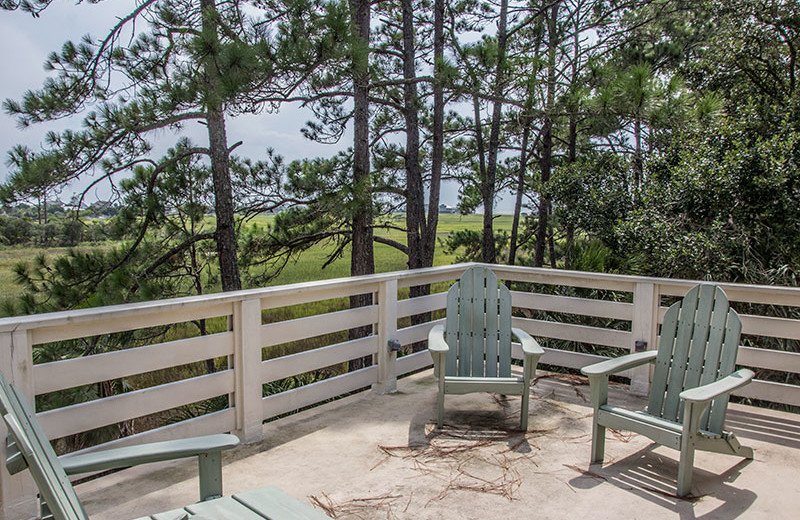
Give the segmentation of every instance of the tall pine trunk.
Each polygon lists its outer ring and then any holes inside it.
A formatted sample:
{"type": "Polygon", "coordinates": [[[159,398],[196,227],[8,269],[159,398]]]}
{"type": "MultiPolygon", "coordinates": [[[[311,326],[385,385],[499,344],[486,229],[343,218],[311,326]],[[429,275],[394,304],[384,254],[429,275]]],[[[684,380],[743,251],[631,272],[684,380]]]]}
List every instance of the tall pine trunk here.
{"type": "MultiPolygon", "coordinates": [[[[564,268],[568,270],[573,268],[575,257],[575,245],[574,243],[575,225],[572,218],[572,206],[568,202],[566,214],[567,216],[564,223],[565,231],[565,243],[564,268]]],[[[567,143],[567,160],[568,164],[573,165],[577,159],[577,132],[578,126],[577,119],[578,105],[579,101],[576,98],[569,113],[569,123],[567,143]]],[[[579,65],[581,53],[581,25],[578,17],[575,17],[573,31],[573,56],[571,64],[571,74],[570,85],[577,85],[579,81],[579,65]]]]}
{"type": "Polygon", "coordinates": [[[501,0],[500,15],[498,23],[497,42],[498,47],[495,82],[493,89],[494,101],[490,132],[488,159],[485,178],[481,189],[484,209],[482,243],[482,260],[487,263],[497,263],[493,226],[494,199],[496,192],[496,181],[500,134],[500,127],[502,111],[502,98],[505,79],[505,60],[507,40],[507,22],[508,0],[501,0]]]}
{"type": "MultiPolygon", "coordinates": [[[[353,208],[351,238],[351,276],[374,274],[373,238],[372,191],[370,176],[369,126],[369,45],[370,23],[370,0],[350,0],[352,23],[352,64],[354,105],[353,188],[353,208]]],[[[372,304],[372,294],[350,296],[350,308],[360,307],[372,304]]],[[[362,337],[371,333],[371,325],[350,330],[350,339],[362,337]]],[[[362,368],[371,364],[371,356],[350,361],[350,370],[362,368]]]]}
{"type": "MultiPolygon", "coordinates": [[[[419,146],[418,105],[417,90],[415,81],[415,44],[413,18],[413,0],[402,0],[404,103],[404,112],[406,139],[405,154],[406,189],[406,218],[408,257],[408,267],[413,270],[424,266],[424,259],[422,247],[422,236],[425,226],[424,191],[419,161],[419,146]]],[[[412,293],[417,288],[413,286],[412,293]]]]}
{"type": "Polygon", "coordinates": [[[643,162],[642,139],[642,123],[640,114],[641,110],[641,105],[636,114],[634,122],[634,133],[635,151],[633,159],[633,180],[634,202],[638,204],[643,175],[643,162]]]}
{"type": "Polygon", "coordinates": [[[556,52],[558,43],[557,30],[557,24],[559,4],[555,3],[551,6],[548,21],[548,67],[544,121],[542,128],[542,152],[540,158],[541,183],[543,190],[539,197],[538,212],[538,217],[534,258],[534,266],[539,267],[543,266],[545,248],[548,238],[548,220],[551,200],[546,190],[546,185],[549,181],[552,167],[553,143],[553,110],[555,102],[556,74],[556,52]]]}
{"type": "Polygon", "coordinates": [[[423,267],[429,267],[433,265],[436,242],[436,235],[438,224],[440,191],[443,162],[444,134],[444,113],[445,109],[443,77],[444,55],[444,0],[434,0],[434,71],[433,94],[433,127],[431,159],[432,165],[429,196],[428,212],[425,232],[423,236],[423,267]]]}
{"type": "MultiPolygon", "coordinates": [[[[419,160],[420,138],[419,140],[418,101],[415,68],[415,33],[413,19],[413,0],[402,0],[403,52],[404,100],[404,115],[406,131],[405,163],[406,177],[406,220],[409,270],[425,267],[425,237],[427,230],[425,218],[424,189],[419,160]]],[[[430,294],[430,285],[410,286],[409,296],[413,298],[430,294]]],[[[412,325],[423,323],[430,321],[430,312],[410,316],[412,325]]],[[[412,345],[412,351],[422,351],[426,346],[425,342],[417,342],[412,345]]]]}
{"type": "Polygon", "coordinates": [[[525,187],[525,178],[528,158],[527,155],[528,143],[531,131],[530,120],[525,117],[521,147],[517,180],[517,187],[513,219],[511,233],[508,260],[507,262],[510,266],[515,264],[518,242],[519,229],[523,196],[525,187]]]}
{"type": "Polygon", "coordinates": [[[370,2],[367,0],[351,0],[350,4],[353,18],[353,67],[354,123],[353,188],[354,210],[352,226],[351,276],[374,274],[372,212],[372,188],[370,178],[369,121],[369,103],[368,99],[369,81],[369,69],[370,2]]]}
{"type": "Polygon", "coordinates": [[[216,226],[215,238],[217,249],[221,282],[223,291],[241,290],[241,283],[238,265],[234,209],[229,167],[229,156],[225,124],[224,107],[220,98],[221,84],[220,74],[215,59],[219,44],[217,25],[218,14],[213,0],[201,0],[203,30],[207,43],[211,49],[206,55],[202,63],[204,81],[210,156],[215,202],[216,226]]]}

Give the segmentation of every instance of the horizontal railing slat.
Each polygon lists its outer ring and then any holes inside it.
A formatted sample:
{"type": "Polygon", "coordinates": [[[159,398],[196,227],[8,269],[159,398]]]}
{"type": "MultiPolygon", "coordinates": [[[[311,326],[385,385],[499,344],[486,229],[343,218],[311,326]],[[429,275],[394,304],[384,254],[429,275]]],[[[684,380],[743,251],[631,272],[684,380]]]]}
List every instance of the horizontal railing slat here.
{"type": "Polygon", "coordinates": [[[749,384],[733,392],[736,396],[785,404],[793,406],[800,406],[800,386],[789,384],[759,380],[755,379],[749,384]]]}
{"type": "Polygon", "coordinates": [[[768,369],[785,372],[800,373],[800,353],[779,351],[775,350],[740,346],[738,351],[737,364],[742,366],[768,369]]]}
{"type": "Polygon", "coordinates": [[[512,326],[520,328],[536,338],[547,338],[578,342],[582,343],[623,348],[630,348],[632,336],[630,332],[581,325],[515,317],[512,320],[512,326]]]}
{"type": "MultiPolygon", "coordinates": [[[[327,285],[320,282],[309,282],[315,285],[298,284],[297,290],[291,290],[291,286],[287,286],[289,290],[262,298],[261,303],[262,309],[285,307],[307,303],[343,298],[355,295],[372,293],[378,290],[378,283],[368,279],[361,279],[350,284],[340,283],[327,285]]],[[[330,280],[326,282],[333,282],[337,280],[330,280]]]]}
{"type": "MultiPolygon", "coordinates": [[[[544,348],[545,353],[540,359],[539,363],[544,364],[574,369],[579,369],[597,362],[604,361],[608,359],[607,357],[592,354],[549,348],[544,348]]],[[[522,359],[522,353],[520,347],[518,359],[522,359]]]]}
{"type": "Polygon", "coordinates": [[[468,266],[463,264],[460,266],[450,266],[455,268],[444,271],[438,271],[431,270],[431,272],[415,274],[411,276],[398,279],[398,288],[405,288],[413,286],[419,286],[445,282],[452,282],[459,279],[468,266]]]}
{"type": "Polygon", "coordinates": [[[437,324],[444,324],[446,319],[442,318],[443,319],[436,320],[426,323],[415,325],[397,330],[396,338],[399,340],[401,345],[406,345],[421,341],[427,340],[430,329],[437,324]]]}
{"type": "Polygon", "coordinates": [[[262,399],[264,419],[268,419],[312,405],[371,385],[377,382],[377,365],[345,374],[266,397],[262,399]]]}
{"type": "Polygon", "coordinates": [[[196,320],[232,315],[232,303],[219,303],[202,306],[190,306],[168,310],[158,310],[145,313],[126,313],[121,316],[111,313],[105,317],[89,321],[83,320],[58,326],[35,328],[31,331],[31,344],[39,344],[93,336],[179,323],[196,320]]]}
{"type": "Polygon", "coordinates": [[[375,323],[377,319],[377,305],[372,305],[364,307],[340,311],[266,324],[261,327],[262,346],[267,347],[345,330],[375,323]]]}
{"type": "MultiPolygon", "coordinates": [[[[735,309],[737,302],[796,307],[800,307],[800,288],[795,287],[765,286],[742,284],[714,283],[723,289],[735,309]]],[[[661,295],[683,297],[689,289],[700,282],[687,280],[655,279],[659,286],[661,295]]]]}
{"type": "Polygon", "coordinates": [[[426,350],[397,358],[397,363],[396,367],[398,376],[402,375],[422,369],[422,368],[431,367],[433,363],[430,353],[426,350]]]}
{"type": "Polygon", "coordinates": [[[234,378],[233,370],[226,370],[217,373],[196,377],[162,385],[68,406],[38,414],[42,426],[49,438],[54,439],[135,418],[193,403],[233,392],[234,378]]]}
{"type": "MultiPolygon", "coordinates": [[[[118,319],[136,315],[169,312],[184,308],[201,308],[223,303],[230,303],[256,298],[260,298],[265,308],[284,306],[342,296],[349,293],[372,292],[383,281],[394,279],[398,281],[399,288],[439,281],[451,281],[457,279],[465,269],[475,264],[454,265],[345,278],[315,281],[279,286],[120,305],[0,319],[0,332],[7,332],[65,325],[81,321],[91,321],[113,317],[118,319]],[[302,294],[302,301],[295,298],[302,294]]],[[[632,292],[635,283],[644,283],[658,285],[660,294],[673,294],[681,296],[698,281],[611,274],[569,271],[517,266],[491,265],[501,279],[632,292]]],[[[721,283],[721,287],[725,290],[731,300],[800,307],[800,288],[721,283]]]]}
{"type": "Polygon", "coordinates": [[[447,293],[443,292],[404,300],[399,300],[397,306],[397,317],[401,318],[432,311],[444,309],[446,307],[447,293]]]}
{"type": "Polygon", "coordinates": [[[776,317],[745,315],[740,315],[742,322],[742,334],[789,339],[800,340],[800,320],[796,320],[776,317]]]}
{"type": "Polygon", "coordinates": [[[319,369],[377,353],[377,336],[366,337],[290,355],[279,357],[262,362],[262,383],[267,383],[295,375],[319,369]]]}
{"type": "Polygon", "coordinates": [[[529,293],[517,291],[511,291],[513,306],[539,311],[556,312],[631,321],[633,317],[633,304],[612,301],[529,293]]]}
{"type": "Polygon", "coordinates": [[[233,354],[233,332],[215,334],[138,347],[117,351],[41,364],[33,366],[35,390],[37,395],[94,383],[206,360],[233,354]]]}
{"type": "Polygon", "coordinates": [[[623,276],[600,273],[590,273],[567,271],[551,269],[542,269],[522,268],[513,266],[493,265],[492,269],[500,280],[511,281],[575,287],[603,290],[609,290],[625,292],[633,292],[636,281],[623,276]]]}

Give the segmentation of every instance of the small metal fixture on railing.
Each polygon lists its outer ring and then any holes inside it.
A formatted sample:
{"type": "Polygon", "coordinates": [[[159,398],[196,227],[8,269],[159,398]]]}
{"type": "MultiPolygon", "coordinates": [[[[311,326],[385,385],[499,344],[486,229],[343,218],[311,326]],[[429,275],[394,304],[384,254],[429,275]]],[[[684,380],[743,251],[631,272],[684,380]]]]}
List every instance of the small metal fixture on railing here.
{"type": "Polygon", "coordinates": [[[634,351],[637,352],[642,352],[647,350],[648,342],[643,340],[636,340],[635,343],[634,351]]]}
{"type": "Polygon", "coordinates": [[[402,348],[401,342],[397,338],[393,338],[388,341],[388,348],[390,352],[400,352],[402,348]]]}

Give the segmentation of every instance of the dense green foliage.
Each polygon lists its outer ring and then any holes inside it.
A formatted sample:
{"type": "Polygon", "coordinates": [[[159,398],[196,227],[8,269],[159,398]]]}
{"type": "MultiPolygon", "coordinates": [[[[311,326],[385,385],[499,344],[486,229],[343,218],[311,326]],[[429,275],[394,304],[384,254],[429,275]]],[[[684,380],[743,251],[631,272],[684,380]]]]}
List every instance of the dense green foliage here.
{"type": "Polygon", "coordinates": [[[639,272],[654,275],[756,283],[797,285],[800,253],[800,134],[791,120],[778,125],[773,135],[766,135],[753,125],[754,118],[726,118],[713,126],[681,133],[668,151],[649,164],[650,181],[643,193],[642,202],[617,229],[620,246],[629,251],[639,272]]]}

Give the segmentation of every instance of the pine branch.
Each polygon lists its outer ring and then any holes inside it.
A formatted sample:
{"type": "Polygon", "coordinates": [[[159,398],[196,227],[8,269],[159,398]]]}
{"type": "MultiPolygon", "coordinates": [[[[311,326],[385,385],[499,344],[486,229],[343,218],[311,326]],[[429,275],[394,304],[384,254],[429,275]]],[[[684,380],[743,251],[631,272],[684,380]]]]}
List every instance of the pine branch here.
{"type": "MultiPolygon", "coordinates": [[[[190,237],[183,242],[171,248],[141,272],[140,275],[146,277],[154,271],[173,256],[183,251],[199,241],[215,239],[215,231],[211,232],[198,234],[190,237]]],[[[138,287],[138,283],[135,283],[132,289],[134,292],[138,287]]]]}
{"type": "Polygon", "coordinates": [[[409,250],[407,246],[394,240],[379,236],[375,235],[377,236],[373,236],[373,241],[379,243],[387,245],[399,250],[405,254],[408,254],[409,250]]]}

